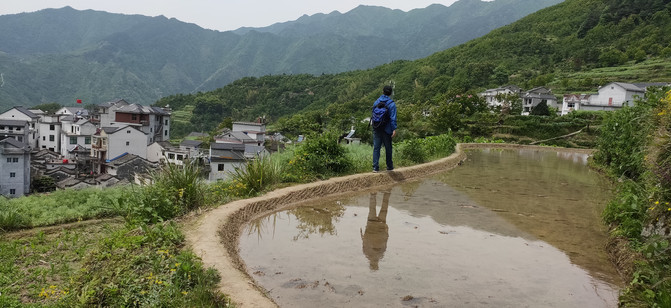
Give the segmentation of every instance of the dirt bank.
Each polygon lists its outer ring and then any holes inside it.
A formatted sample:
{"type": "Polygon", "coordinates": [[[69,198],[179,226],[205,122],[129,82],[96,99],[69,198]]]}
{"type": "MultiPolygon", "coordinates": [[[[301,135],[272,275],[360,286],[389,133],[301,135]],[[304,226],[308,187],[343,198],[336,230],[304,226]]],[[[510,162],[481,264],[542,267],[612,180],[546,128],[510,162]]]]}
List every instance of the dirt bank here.
{"type": "Polygon", "coordinates": [[[263,293],[262,288],[258,287],[245,271],[244,265],[237,252],[241,226],[253,218],[271,211],[276,211],[300,201],[320,198],[341,193],[356,191],[387,185],[451,169],[458,165],[466,157],[462,150],[480,148],[521,148],[556,151],[566,151],[591,153],[591,150],[552,148],[536,146],[525,146],[509,144],[458,144],[455,153],[446,158],[425,164],[396,169],[392,172],[370,173],[334,178],[324,181],[294,186],[277,190],[260,197],[242,200],[223,205],[189,220],[185,224],[186,241],[196,255],[201,257],[206,266],[215,268],[222,277],[219,287],[220,291],[229,295],[238,307],[278,307],[275,303],[263,293]]]}

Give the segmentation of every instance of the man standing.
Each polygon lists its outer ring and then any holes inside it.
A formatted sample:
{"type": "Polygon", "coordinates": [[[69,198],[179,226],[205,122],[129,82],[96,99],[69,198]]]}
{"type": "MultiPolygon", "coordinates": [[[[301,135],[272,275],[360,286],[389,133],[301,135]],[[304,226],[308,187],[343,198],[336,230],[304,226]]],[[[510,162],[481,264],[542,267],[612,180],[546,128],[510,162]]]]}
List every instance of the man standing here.
{"type": "Polygon", "coordinates": [[[397,121],[397,111],[395,103],[390,97],[393,90],[391,86],[385,86],[383,89],[383,94],[377,99],[373,105],[373,115],[372,119],[373,125],[373,172],[379,172],[379,162],[381,147],[384,143],[385,150],[387,171],[394,170],[392,158],[392,138],[396,135],[397,121]],[[375,116],[377,112],[379,116],[375,116]]]}

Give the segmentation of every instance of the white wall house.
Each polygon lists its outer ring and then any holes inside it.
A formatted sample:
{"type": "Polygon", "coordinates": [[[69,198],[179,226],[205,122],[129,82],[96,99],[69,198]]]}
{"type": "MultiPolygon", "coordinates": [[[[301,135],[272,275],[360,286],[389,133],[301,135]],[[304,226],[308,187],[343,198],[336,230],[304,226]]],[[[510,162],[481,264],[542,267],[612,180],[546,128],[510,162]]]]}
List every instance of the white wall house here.
{"type": "Polygon", "coordinates": [[[20,197],[30,192],[30,149],[28,145],[11,138],[0,140],[0,194],[9,197],[20,197]]]}
{"type": "Polygon", "coordinates": [[[46,115],[41,115],[41,119],[38,125],[39,137],[38,143],[38,147],[40,150],[45,149],[56,152],[60,152],[60,144],[61,140],[60,135],[62,126],[58,115],[48,115],[44,114],[46,115]]]}
{"type": "Polygon", "coordinates": [[[254,140],[257,146],[263,146],[265,141],[265,134],[266,128],[264,123],[250,122],[232,122],[232,132],[242,132],[250,138],[254,140]]]}
{"type": "Polygon", "coordinates": [[[522,115],[529,115],[533,109],[541,103],[544,102],[546,103],[548,107],[554,108],[558,108],[557,99],[550,89],[543,87],[537,87],[523,93],[521,97],[522,97],[523,107],[522,115]]]}
{"type": "Polygon", "coordinates": [[[149,145],[147,151],[147,160],[151,162],[155,162],[175,164],[180,166],[184,164],[184,161],[190,158],[189,151],[182,149],[178,147],[174,146],[168,142],[162,141],[164,142],[155,142],[149,145]]]}
{"type": "Polygon", "coordinates": [[[563,98],[561,111],[561,115],[565,115],[573,111],[576,111],[581,109],[583,105],[589,104],[590,99],[591,95],[589,94],[565,94],[563,98]]]}
{"type": "Polygon", "coordinates": [[[124,127],[128,125],[135,127],[146,134],[147,138],[147,144],[162,141],[169,141],[170,137],[171,117],[170,109],[129,103],[124,100],[118,100],[97,105],[95,113],[93,116],[94,121],[99,121],[101,127],[124,127]]]}
{"type": "Polygon", "coordinates": [[[561,115],[564,115],[574,110],[599,111],[611,111],[619,109],[627,105],[632,107],[637,97],[643,98],[649,86],[665,86],[669,83],[632,83],[613,82],[598,88],[598,93],[594,94],[568,94],[564,96],[561,115]]]}
{"type": "Polygon", "coordinates": [[[97,132],[92,138],[91,155],[93,158],[93,171],[99,173],[106,173],[105,162],[112,160],[124,154],[133,154],[145,159],[147,158],[147,135],[133,126],[126,126],[121,128],[111,127],[104,127],[97,132]]]}
{"type": "Polygon", "coordinates": [[[37,143],[39,135],[38,130],[38,124],[40,120],[40,117],[26,108],[21,106],[17,106],[12,108],[4,113],[0,114],[0,119],[13,120],[19,120],[28,122],[28,127],[27,140],[23,140],[23,142],[29,145],[32,149],[37,148],[37,143]]]}
{"type": "Polygon", "coordinates": [[[245,148],[244,144],[220,143],[211,143],[210,148],[209,159],[211,168],[209,178],[210,181],[225,180],[229,179],[233,171],[234,173],[235,168],[245,168],[246,164],[246,160],[244,156],[245,148]]]}
{"type": "Polygon", "coordinates": [[[87,119],[81,118],[64,117],[62,121],[61,140],[61,148],[60,152],[63,157],[73,160],[77,158],[81,155],[85,155],[91,151],[92,137],[97,131],[96,126],[87,119]]]}
{"type": "Polygon", "coordinates": [[[503,87],[491,89],[488,89],[483,92],[479,93],[479,96],[483,97],[487,103],[491,107],[501,107],[503,104],[503,102],[498,100],[496,96],[501,95],[513,94],[518,96],[521,94],[521,90],[518,86],[512,85],[508,85],[503,87]]]}

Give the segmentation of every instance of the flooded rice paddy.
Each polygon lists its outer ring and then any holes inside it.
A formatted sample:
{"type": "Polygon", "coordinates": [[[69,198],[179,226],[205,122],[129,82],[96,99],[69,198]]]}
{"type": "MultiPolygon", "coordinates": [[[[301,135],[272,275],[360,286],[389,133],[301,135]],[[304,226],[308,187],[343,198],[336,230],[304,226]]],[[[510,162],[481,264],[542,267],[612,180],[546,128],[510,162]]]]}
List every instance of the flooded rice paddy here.
{"type": "Polygon", "coordinates": [[[469,150],[467,161],[455,169],[420,180],[301,205],[251,221],[243,230],[239,248],[249,274],[282,307],[617,307],[617,291],[621,283],[605,252],[606,229],[601,223],[600,214],[611,193],[607,182],[586,166],[587,154],[532,150],[492,150],[469,150]]]}

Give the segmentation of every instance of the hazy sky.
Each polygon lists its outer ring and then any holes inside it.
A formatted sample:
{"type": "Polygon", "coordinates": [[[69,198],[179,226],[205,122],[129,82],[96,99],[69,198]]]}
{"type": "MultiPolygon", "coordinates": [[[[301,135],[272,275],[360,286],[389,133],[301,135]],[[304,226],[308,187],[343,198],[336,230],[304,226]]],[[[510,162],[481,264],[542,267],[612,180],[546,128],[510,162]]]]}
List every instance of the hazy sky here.
{"type": "Polygon", "coordinates": [[[283,1],[275,0],[2,0],[0,7],[0,15],[31,12],[47,8],[60,8],[68,5],[79,10],[90,9],[115,13],[136,14],[151,16],[163,15],[169,18],[176,18],[182,21],[197,24],[204,28],[224,31],[236,29],[240,27],[261,27],[270,25],[277,22],[283,22],[297,19],[304,14],[311,15],[318,13],[329,13],[335,10],[344,13],[362,4],[379,6],[406,11],[416,8],[422,8],[434,3],[439,3],[448,6],[458,0],[306,0],[287,0],[283,1]]]}

